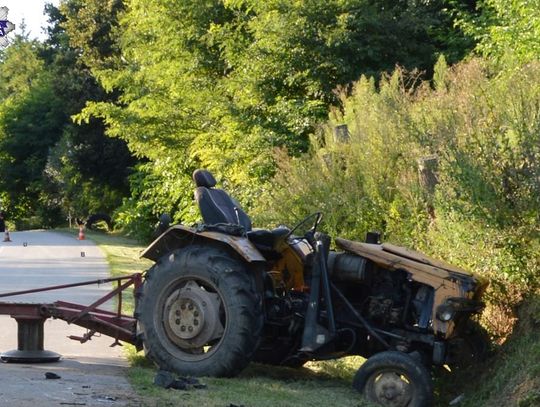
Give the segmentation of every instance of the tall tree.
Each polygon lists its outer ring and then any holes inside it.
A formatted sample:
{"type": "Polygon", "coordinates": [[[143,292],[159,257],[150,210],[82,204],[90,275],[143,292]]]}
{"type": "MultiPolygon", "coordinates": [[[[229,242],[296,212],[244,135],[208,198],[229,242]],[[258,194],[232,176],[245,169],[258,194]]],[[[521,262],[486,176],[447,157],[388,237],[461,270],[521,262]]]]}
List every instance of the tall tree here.
{"type": "MultiPolygon", "coordinates": [[[[110,213],[120,205],[124,196],[129,193],[128,176],[135,162],[123,140],[110,138],[105,135],[105,127],[101,119],[92,119],[86,124],[75,125],[70,117],[80,111],[88,101],[114,100],[114,95],[108,95],[95,80],[84,61],[86,56],[80,49],[70,44],[70,39],[63,25],[66,23],[65,13],[72,7],[78,6],[80,2],[74,1],[65,1],[61,10],[49,4],[45,9],[49,17],[48,37],[45,43],[41,54],[48,66],[51,73],[51,85],[60,99],[64,111],[69,118],[64,125],[61,138],[51,151],[47,168],[47,175],[57,185],[64,210],[73,212],[79,216],[94,212],[106,212],[110,213]]],[[[97,58],[100,54],[95,51],[90,58],[97,58]]],[[[103,53],[107,56],[110,51],[106,49],[103,53]]]]}
{"type": "Polygon", "coordinates": [[[39,44],[35,41],[30,41],[24,35],[16,37],[12,45],[5,51],[1,63],[0,74],[2,78],[0,85],[0,93],[2,100],[0,107],[0,181],[0,188],[6,200],[3,204],[11,212],[11,216],[15,219],[36,214],[39,207],[51,206],[44,223],[51,224],[58,218],[57,206],[50,202],[43,188],[45,181],[43,173],[47,160],[49,150],[59,138],[62,126],[66,119],[60,101],[51,85],[51,76],[38,54],[39,44]]]}
{"type": "Polygon", "coordinates": [[[450,43],[467,39],[453,29],[451,17],[445,11],[446,1],[425,2],[368,0],[309,0],[300,2],[287,0],[130,0],[124,12],[112,7],[119,3],[103,0],[89,0],[74,8],[66,24],[69,35],[86,56],[94,55],[95,49],[118,50],[101,57],[85,59],[105,89],[120,92],[117,102],[90,103],[78,119],[103,118],[107,124],[108,135],[124,139],[135,154],[156,164],[144,171],[151,178],[171,182],[164,175],[175,169],[173,186],[165,192],[159,182],[147,184],[144,192],[153,196],[148,202],[160,202],[162,207],[175,196],[184,196],[173,210],[190,217],[191,191],[183,190],[194,167],[203,166],[214,170],[236,185],[245,204],[258,192],[255,184],[270,179],[274,171],[273,152],[274,148],[285,148],[293,155],[307,151],[309,137],[319,123],[325,119],[330,105],[339,103],[333,90],[358,78],[361,73],[375,74],[392,69],[397,63],[409,68],[426,69],[432,65],[437,52],[453,49],[450,43]],[[107,29],[102,41],[96,41],[96,15],[107,10],[119,19],[119,24],[107,17],[107,29]]]}
{"type": "Polygon", "coordinates": [[[479,42],[477,50],[483,54],[500,63],[502,68],[514,67],[538,59],[540,55],[540,15],[538,11],[540,7],[540,0],[518,1],[492,0],[479,1],[480,14],[475,18],[465,15],[461,22],[470,34],[476,36],[479,42]]]}

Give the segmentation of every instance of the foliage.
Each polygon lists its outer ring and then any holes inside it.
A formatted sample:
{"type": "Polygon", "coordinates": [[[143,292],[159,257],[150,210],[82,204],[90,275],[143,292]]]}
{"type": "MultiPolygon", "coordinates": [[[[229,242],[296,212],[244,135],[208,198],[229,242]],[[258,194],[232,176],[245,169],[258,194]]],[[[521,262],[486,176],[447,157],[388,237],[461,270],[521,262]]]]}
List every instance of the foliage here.
{"type": "Polygon", "coordinates": [[[479,40],[477,51],[495,61],[502,70],[536,60],[540,57],[540,44],[538,40],[540,36],[540,18],[538,11],[540,4],[539,0],[519,1],[495,0],[484,0],[479,3],[480,13],[475,16],[468,13],[461,18],[461,24],[467,32],[479,40]]]}
{"type": "MultiPolygon", "coordinates": [[[[56,11],[60,24],[55,25],[49,30],[51,39],[58,33],[65,37],[65,32],[69,32],[69,42],[73,50],[77,50],[81,63],[90,68],[97,67],[106,68],[113,65],[119,53],[117,45],[117,35],[118,15],[124,10],[124,3],[120,0],[66,0],[61,4],[60,9],[56,11]]],[[[48,9],[54,12],[54,7],[48,9]]]]}
{"type": "Polygon", "coordinates": [[[417,248],[488,277],[493,282],[486,298],[491,304],[485,322],[492,332],[503,337],[510,332],[512,307],[527,293],[539,285],[538,226],[540,219],[540,193],[537,181],[540,174],[538,117],[540,109],[540,64],[530,64],[517,71],[492,78],[480,59],[448,68],[442,59],[437,65],[434,83],[418,82],[416,76],[399,70],[382,81],[378,90],[370,80],[363,78],[355,86],[350,95],[343,93],[343,109],[334,111],[320,137],[313,139],[311,152],[297,159],[278,154],[279,169],[274,187],[265,191],[256,205],[257,220],[264,224],[291,223],[310,212],[321,210],[326,214],[325,229],[333,235],[362,240],[367,230],[379,229],[387,240],[417,248]],[[434,155],[438,157],[437,186],[433,192],[419,175],[419,162],[434,155]],[[340,140],[334,133],[335,125],[348,124],[349,140],[340,140]]]}
{"type": "Polygon", "coordinates": [[[416,160],[421,150],[412,139],[407,139],[410,119],[407,109],[411,103],[410,98],[403,86],[403,73],[398,70],[380,83],[380,91],[375,88],[374,81],[363,77],[355,86],[349,97],[342,93],[344,110],[333,110],[328,126],[322,129],[320,137],[313,139],[313,148],[310,154],[293,160],[282,154],[277,157],[281,169],[276,175],[274,187],[266,191],[257,206],[256,216],[260,223],[284,222],[292,224],[310,211],[321,210],[325,215],[325,229],[334,235],[360,239],[370,230],[379,230],[395,238],[405,239],[426,222],[427,215],[416,175],[416,160]],[[333,132],[337,123],[348,125],[348,139],[341,139],[333,132]]]}
{"type": "Polygon", "coordinates": [[[48,30],[48,39],[44,44],[29,40],[23,33],[1,54],[0,85],[0,149],[2,153],[0,168],[3,175],[0,181],[0,189],[3,193],[2,206],[20,226],[29,225],[36,227],[49,227],[63,223],[68,213],[82,217],[93,212],[111,212],[121,204],[122,198],[128,191],[127,176],[134,161],[123,141],[111,139],[105,136],[103,123],[95,118],[84,125],[73,125],[70,115],[79,112],[87,100],[109,100],[81,60],[78,50],[69,46],[67,34],[61,26],[66,17],[55,7],[48,5],[46,9],[51,25],[48,30]]]}
{"type": "Polygon", "coordinates": [[[51,86],[51,78],[37,54],[38,44],[28,40],[23,36],[18,36],[2,57],[0,92],[2,99],[0,106],[0,174],[0,188],[4,193],[5,201],[1,204],[8,212],[10,217],[15,220],[19,217],[27,214],[38,202],[44,208],[48,208],[48,215],[43,221],[46,226],[54,224],[58,217],[57,205],[42,188],[46,181],[43,171],[46,165],[49,148],[56,142],[65,116],[61,108],[60,101],[51,86]]]}
{"type": "MultiPolygon", "coordinates": [[[[374,74],[393,69],[396,63],[429,71],[437,52],[448,52],[453,59],[461,57],[470,45],[464,35],[453,28],[449,5],[442,1],[426,2],[400,2],[353,0],[312,0],[304,2],[247,0],[243,1],[206,0],[202,1],[129,1],[123,12],[117,1],[94,0],[85,2],[72,1],[65,7],[67,18],[65,25],[74,46],[81,50],[85,62],[105,89],[119,95],[116,101],[90,102],[78,118],[79,124],[96,117],[105,120],[108,135],[125,140],[133,154],[163,167],[160,162],[181,170],[175,174],[176,196],[191,197],[191,188],[187,181],[194,168],[205,166],[227,179],[241,201],[249,207],[259,192],[259,184],[270,181],[275,169],[272,149],[284,147],[293,157],[307,150],[311,133],[326,116],[329,106],[340,103],[333,90],[339,85],[347,85],[363,72],[374,74]],[[98,37],[94,21],[103,28],[104,36],[98,37]]],[[[158,189],[149,193],[154,197],[170,198],[169,192],[163,194],[153,177],[169,182],[153,168],[151,178],[145,185],[158,189]]],[[[185,211],[186,198],[176,199],[182,206],[175,206],[164,200],[155,203],[179,214],[185,211]]]]}
{"type": "MultiPolygon", "coordinates": [[[[49,16],[49,36],[41,52],[42,57],[47,63],[52,74],[51,82],[56,94],[61,97],[63,110],[68,117],[62,128],[62,137],[50,152],[46,171],[51,181],[61,191],[58,198],[62,203],[62,210],[83,217],[91,213],[101,212],[112,213],[121,203],[123,197],[128,194],[129,188],[127,180],[131,168],[135,163],[123,140],[111,139],[105,135],[105,127],[102,121],[95,119],[83,125],[75,125],[69,117],[82,109],[87,100],[113,100],[114,96],[107,95],[92,76],[88,67],[84,62],[88,56],[69,44],[71,40],[63,26],[66,22],[66,13],[80,4],[76,1],[63,2],[61,10],[49,4],[45,9],[49,16]]],[[[101,55],[105,59],[111,51],[107,45],[95,49],[91,57],[95,60],[101,55]]],[[[108,26],[100,20],[91,27],[103,31],[108,26]]]]}

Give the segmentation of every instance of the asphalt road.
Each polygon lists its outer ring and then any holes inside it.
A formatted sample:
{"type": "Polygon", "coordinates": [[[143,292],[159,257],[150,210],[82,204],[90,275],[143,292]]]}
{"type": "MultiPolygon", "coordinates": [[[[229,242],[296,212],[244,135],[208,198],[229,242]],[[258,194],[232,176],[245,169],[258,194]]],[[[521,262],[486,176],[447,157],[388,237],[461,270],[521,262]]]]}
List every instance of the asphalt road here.
{"type": "MultiPolygon", "coordinates": [[[[125,377],[127,366],[120,347],[110,347],[114,339],[105,336],[97,337],[84,344],[68,339],[69,335],[81,336],[86,330],[59,320],[48,319],[45,323],[44,349],[62,354],[62,358],[59,362],[47,364],[24,364],[0,363],[0,407],[14,406],[21,407],[81,405],[86,406],[142,406],[125,377]],[[46,380],[44,372],[53,372],[62,377],[57,380],[46,380]]],[[[106,278],[109,274],[107,263],[101,250],[89,240],[78,241],[76,232],[71,235],[43,231],[11,232],[12,243],[0,242],[0,293],[106,278]]],[[[4,302],[46,303],[61,300],[88,305],[102,296],[112,288],[110,284],[65,289],[5,298],[0,299],[4,302]]],[[[0,353],[17,348],[17,323],[9,316],[0,316],[0,353]]],[[[112,310],[113,303],[104,305],[112,310]]]]}

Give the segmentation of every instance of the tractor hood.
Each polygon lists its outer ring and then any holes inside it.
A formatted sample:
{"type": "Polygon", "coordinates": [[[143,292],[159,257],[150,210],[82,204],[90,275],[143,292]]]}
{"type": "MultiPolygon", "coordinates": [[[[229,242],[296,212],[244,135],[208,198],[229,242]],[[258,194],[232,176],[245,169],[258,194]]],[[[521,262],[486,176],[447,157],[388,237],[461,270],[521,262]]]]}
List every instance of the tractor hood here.
{"type": "Polygon", "coordinates": [[[487,280],[470,272],[452,265],[443,261],[432,258],[422,253],[402,247],[396,246],[388,243],[380,244],[373,244],[349,241],[345,239],[336,238],[336,245],[343,250],[353,253],[366,258],[383,267],[391,270],[395,270],[399,269],[408,271],[412,275],[412,279],[437,287],[442,280],[451,281],[455,282],[462,286],[465,291],[474,291],[477,298],[487,285],[487,280]]]}

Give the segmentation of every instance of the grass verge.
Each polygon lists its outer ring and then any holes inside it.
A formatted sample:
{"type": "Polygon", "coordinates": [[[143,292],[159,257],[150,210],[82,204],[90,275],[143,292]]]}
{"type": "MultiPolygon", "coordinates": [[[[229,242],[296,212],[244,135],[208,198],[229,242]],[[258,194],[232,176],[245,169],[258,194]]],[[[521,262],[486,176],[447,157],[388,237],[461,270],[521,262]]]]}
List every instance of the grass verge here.
{"type": "MultiPolygon", "coordinates": [[[[153,264],[149,259],[140,258],[140,253],[144,250],[145,246],[131,239],[116,233],[107,233],[99,231],[85,230],[85,237],[95,242],[104,253],[110,269],[111,276],[114,277],[136,273],[141,273],[149,268],[153,264]]],[[[134,304],[131,287],[126,291],[127,295],[123,299],[123,307],[124,313],[128,314],[132,313],[134,304]]],[[[75,229],[64,228],[55,230],[63,233],[76,234],[75,229]]]]}
{"type": "Polygon", "coordinates": [[[146,405],[153,406],[214,407],[240,406],[251,407],[273,407],[344,406],[353,406],[357,407],[368,406],[352,388],[351,383],[356,363],[351,359],[313,364],[297,370],[286,368],[272,367],[255,364],[250,365],[236,378],[202,378],[201,382],[207,385],[207,389],[187,391],[168,390],[159,388],[152,384],[153,376],[155,372],[146,368],[135,368],[131,369],[130,377],[135,388],[143,392],[151,401],[146,405]],[[331,371],[336,368],[343,373],[339,376],[334,376],[331,371]]]}
{"type": "Polygon", "coordinates": [[[525,300],[517,311],[518,320],[511,335],[504,344],[496,349],[493,356],[483,363],[471,367],[464,371],[451,375],[443,375],[438,378],[439,406],[447,406],[451,400],[458,397],[462,400],[458,405],[462,407],[490,407],[494,406],[521,407],[529,407],[540,406],[540,293],[525,300]]]}

